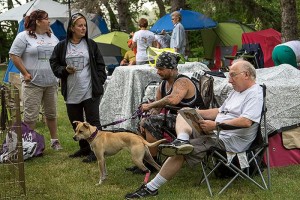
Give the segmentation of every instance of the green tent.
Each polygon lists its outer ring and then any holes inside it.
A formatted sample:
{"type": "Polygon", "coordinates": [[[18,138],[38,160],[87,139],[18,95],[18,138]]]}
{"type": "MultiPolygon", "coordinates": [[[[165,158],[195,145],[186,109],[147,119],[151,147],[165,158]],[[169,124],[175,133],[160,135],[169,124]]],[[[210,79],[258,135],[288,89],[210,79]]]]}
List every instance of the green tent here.
{"type": "Polygon", "coordinates": [[[204,51],[204,58],[210,60],[214,58],[214,50],[217,45],[224,46],[229,46],[238,45],[238,49],[241,49],[242,45],[242,33],[247,32],[251,32],[255,31],[254,29],[244,24],[234,21],[232,22],[224,22],[218,23],[217,27],[212,29],[205,29],[201,30],[202,39],[203,43],[204,51]]]}

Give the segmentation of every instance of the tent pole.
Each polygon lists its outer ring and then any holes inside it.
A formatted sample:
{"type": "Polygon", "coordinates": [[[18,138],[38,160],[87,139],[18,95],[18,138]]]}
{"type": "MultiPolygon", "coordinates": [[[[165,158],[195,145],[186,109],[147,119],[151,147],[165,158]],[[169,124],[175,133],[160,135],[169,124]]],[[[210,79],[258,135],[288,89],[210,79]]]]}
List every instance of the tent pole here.
{"type": "Polygon", "coordinates": [[[69,18],[71,18],[71,9],[70,0],[68,0],[68,6],[69,14],[69,18]]]}

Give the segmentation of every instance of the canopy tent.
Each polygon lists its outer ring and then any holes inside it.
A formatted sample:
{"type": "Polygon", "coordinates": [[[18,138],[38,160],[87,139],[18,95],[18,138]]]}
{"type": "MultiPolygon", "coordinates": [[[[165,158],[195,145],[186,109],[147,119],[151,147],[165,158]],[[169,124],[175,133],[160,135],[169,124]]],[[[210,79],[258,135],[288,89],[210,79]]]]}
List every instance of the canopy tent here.
{"type": "Polygon", "coordinates": [[[274,66],[274,63],[272,59],[272,52],[275,46],[281,43],[281,33],[271,28],[265,30],[257,31],[249,33],[243,33],[242,36],[242,42],[243,44],[250,43],[259,43],[262,49],[264,56],[264,67],[270,67],[274,66]]]}
{"type": "MultiPolygon", "coordinates": [[[[182,21],[181,22],[185,30],[197,30],[211,28],[216,27],[217,23],[208,17],[198,12],[193,11],[189,10],[179,10],[180,13],[182,17],[182,21]]],[[[149,30],[155,33],[158,33],[164,30],[167,32],[172,32],[174,26],[171,19],[171,13],[169,13],[164,16],[158,20],[157,21],[149,30]]]]}
{"type": "Polygon", "coordinates": [[[242,34],[246,32],[251,32],[255,31],[254,29],[246,25],[236,21],[230,21],[228,22],[224,22],[218,23],[217,27],[212,29],[205,29],[201,30],[201,34],[203,43],[204,51],[204,57],[207,59],[213,59],[214,57],[214,52],[215,48],[217,45],[224,46],[232,46],[237,45],[239,50],[242,46],[242,34]]]}
{"type": "Polygon", "coordinates": [[[51,0],[34,0],[22,5],[18,7],[13,8],[1,14],[0,15],[0,21],[16,21],[20,22],[23,18],[23,15],[27,13],[28,16],[33,10],[34,10],[38,9],[47,11],[48,15],[49,15],[49,19],[63,19],[68,18],[68,8],[66,4],[61,4],[57,2],[55,2],[51,0]]]}
{"type": "MultiPolygon", "coordinates": [[[[69,18],[69,14],[68,6],[65,4],[61,4],[57,2],[50,0],[34,0],[22,5],[18,7],[13,8],[1,14],[0,15],[0,21],[18,21],[20,28],[22,25],[21,21],[22,22],[24,14],[28,15],[34,10],[40,9],[41,10],[45,10],[48,14],[51,24],[55,23],[57,19],[58,20],[64,24],[65,29],[66,29],[68,20],[69,18]]],[[[87,15],[88,28],[89,32],[88,30],[89,37],[94,37],[101,34],[100,27],[100,23],[102,23],[101,25],[106,28],[103,28],[104,32],[107,32],[107,28],[106,22],[102,19],[100,21],[99,16],[95,15],[87,15]]]]}

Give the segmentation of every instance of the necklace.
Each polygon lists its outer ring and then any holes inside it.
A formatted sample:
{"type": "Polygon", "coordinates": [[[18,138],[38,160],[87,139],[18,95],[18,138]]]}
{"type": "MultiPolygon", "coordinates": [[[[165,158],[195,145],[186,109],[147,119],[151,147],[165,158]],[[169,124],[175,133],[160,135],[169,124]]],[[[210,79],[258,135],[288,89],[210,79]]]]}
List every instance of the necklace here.
{"type": "Polygon", "coordinates": [[[79,44],[81,42],[81,38],[78,42],[76,41],[77,42],[73,41],[72,40],[72,39],[70,39],[70,43],[74,44],[75,45],[79,44]]]}

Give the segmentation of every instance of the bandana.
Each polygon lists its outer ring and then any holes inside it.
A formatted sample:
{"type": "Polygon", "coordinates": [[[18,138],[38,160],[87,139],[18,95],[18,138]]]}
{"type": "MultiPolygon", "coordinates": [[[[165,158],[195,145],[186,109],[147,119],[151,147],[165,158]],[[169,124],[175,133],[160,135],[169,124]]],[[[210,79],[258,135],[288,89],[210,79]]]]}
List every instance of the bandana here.
{"type": "Polygon", "coordinates": [[[177,54],[176,54],[169,52],[162,52],[158,57],[156,61],[156,67],[160,68],[164,68],[171,69],[177,68],[178,63],[180,59],[180,56],[177,54]]]}

